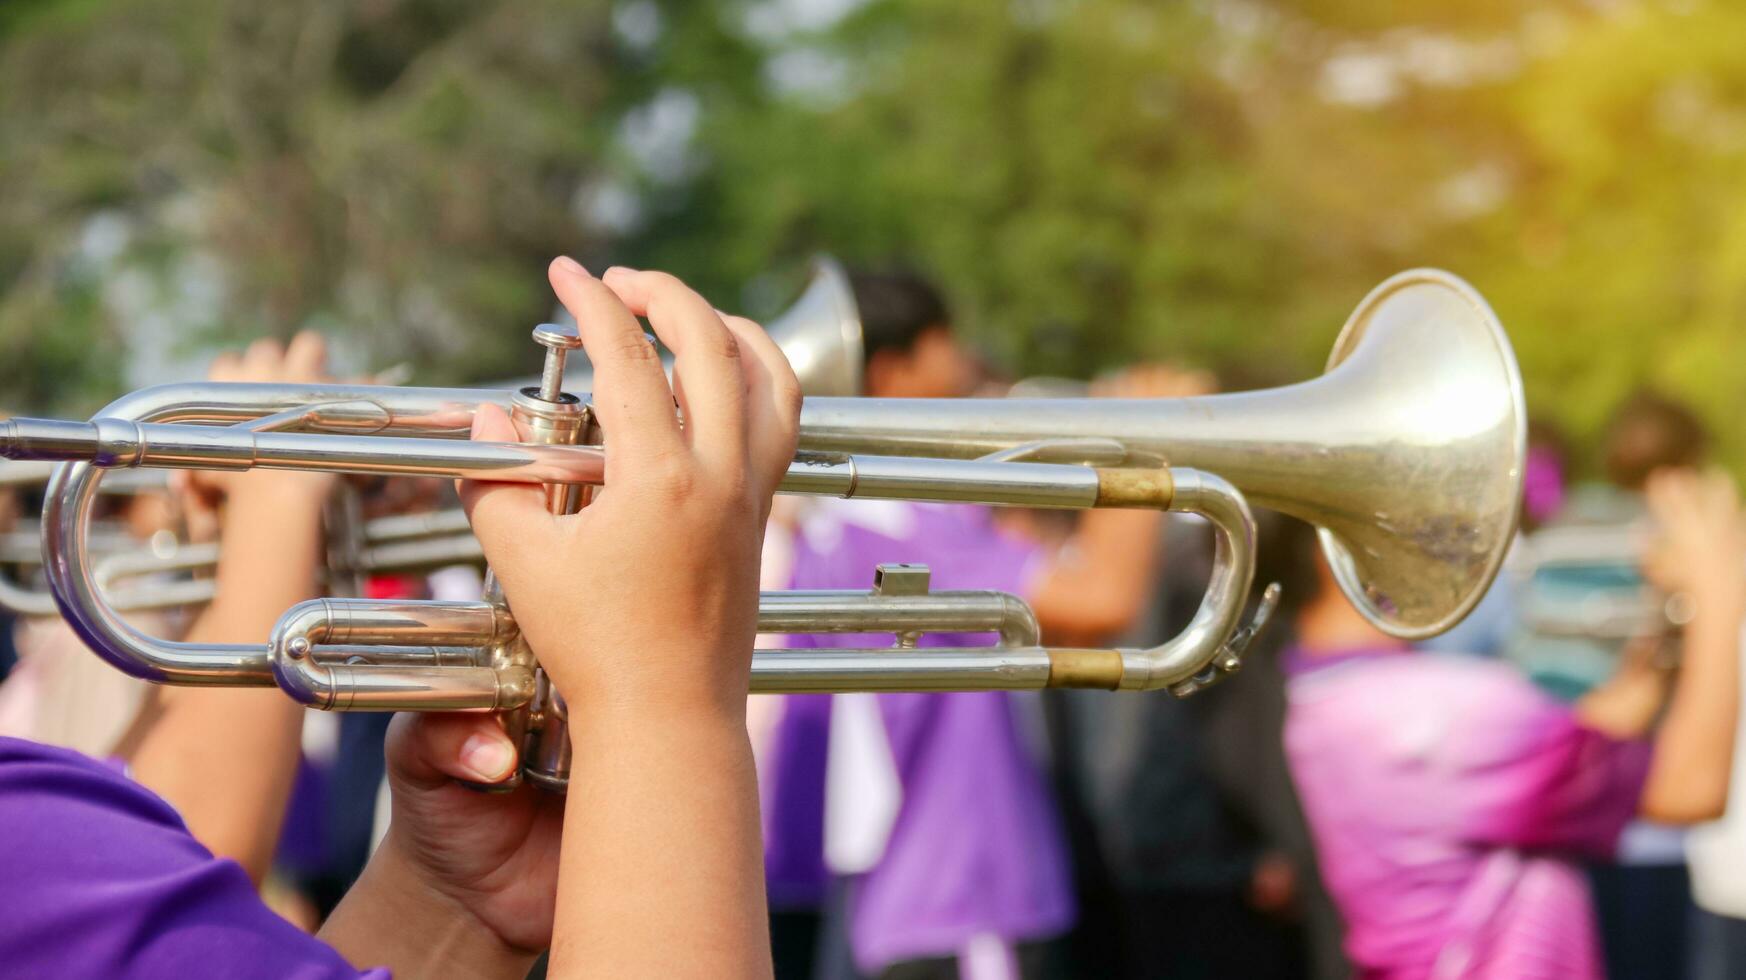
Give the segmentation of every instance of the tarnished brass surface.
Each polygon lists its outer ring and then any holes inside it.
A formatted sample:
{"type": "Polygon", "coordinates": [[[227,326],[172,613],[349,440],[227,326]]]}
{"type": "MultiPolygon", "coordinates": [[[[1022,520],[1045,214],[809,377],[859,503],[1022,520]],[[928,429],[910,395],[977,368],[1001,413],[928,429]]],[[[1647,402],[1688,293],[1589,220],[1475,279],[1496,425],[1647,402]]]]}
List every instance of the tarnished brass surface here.
{"type": "Polygon", "coordinates": [[[1168,468],[1101,468],[1097,471],[1098,477],[1097,507],[1131,507],[1168,509],[1174,497],[1174,481],[1168,468]]]}
{"type": "Polygon", "coordinates": [[[1053,688],[1072,688],[1116,690],[1120,688],[1123,676],[1123,661],[1118,651],[1103,649],[1075,649],[1049,648],[1048,653],[1050,668],[1047,686],[1053,688]]]}

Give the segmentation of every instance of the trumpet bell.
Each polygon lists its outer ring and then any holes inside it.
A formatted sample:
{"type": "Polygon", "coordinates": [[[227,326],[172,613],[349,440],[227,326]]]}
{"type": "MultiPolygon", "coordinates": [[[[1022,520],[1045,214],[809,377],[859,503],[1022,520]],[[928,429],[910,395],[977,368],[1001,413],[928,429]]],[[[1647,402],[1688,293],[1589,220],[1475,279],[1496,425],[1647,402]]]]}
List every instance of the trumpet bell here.
{"type": "Polygon", "coordinates": [[[1323,490],[1305,494],[1293,511],[1317,524],[1325,555],[1341,588],[1371,622],[1397,637],[1422,638],[1443,632],[1469,614],[1493,582],[1516,533],[1526,446],[1526,411],[1520,376],[1504,330],[1486,302],[1460,278],[1437,270],[1413,270],[1384,281],[1358,306],[1337,340],[1322,384],[1341,386],[1352,398],[1324,430],[1342,463],[1325,469],[1323,490]]]}
{"type": "Polygon", "coordinates": [[[849,279],[840,263],[827,256],[817,256],[812,263],[812,273],[802,294],[785,312],[768,322],[766,330],[787,358],[805,395],[811,397],[860,395],[865,355],[862,324],[849,279]]]}
{"type": "Polygon", "coordinates": [[[1479,294],[1451,273],[1427,269],[1404,272],[1382,283],[1359,305],[1339,337],[1325,375],[1299,384],[1267,390],[1171,399],[806,399],[800,443],[806,449],[898,455],[974,457],[1035,445],[1070,446],[1090,440],[1119,443],[1130,456],[1218,473],[1256,504],[1306,520],[1320,528],[1321,542],[1342,591],[1373,624],[1396,637],[1418,639],[1448,630],[1475,606],[1495,577],[1515,533],[1525,446],[1525,410],[1520,379],[1504,330],[1479,294]]]}
{"type": "MultiPolygon", "coordinates": [[[[864,343],[862,323],[848,275],[840,264],[827,254],[812,259],[808,281],[800,296],[784,311],[765,323],[766,332],[780,347],[794,371],[803,393],[808,397],[852,397],[860,394],[863,378],[864,343]]],[[[579,352],[566,380],[577,391],[592,390],[592,368],[584,352],[579,352]]],[[[537,378],[522,378],[490,384],[490,388],[513,390],[539,383],[537,378]]],[[[670,353],[662,353],[663,366],[671,373],[673,359],[670,353]]]]}

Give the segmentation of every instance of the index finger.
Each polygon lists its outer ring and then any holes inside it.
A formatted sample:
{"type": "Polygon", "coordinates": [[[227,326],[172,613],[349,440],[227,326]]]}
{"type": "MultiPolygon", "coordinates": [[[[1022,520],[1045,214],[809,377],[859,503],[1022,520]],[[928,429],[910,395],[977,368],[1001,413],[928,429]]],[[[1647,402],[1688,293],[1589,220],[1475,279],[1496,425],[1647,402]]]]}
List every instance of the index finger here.
{"type": "MultiPolygon", "coordinates": [[[[657,352],[645,337],[639,323],[616,294],[570,258],[560,256],[549,267],[549,279],[560,300],[576,320],[585,349],[594,368],[593,409],[606,436],[634,452],[662,455],[684,448],[671,392],[657,352]]],[[[613,465],[610,450],[608,459],[609,481],[613,465]]]]}

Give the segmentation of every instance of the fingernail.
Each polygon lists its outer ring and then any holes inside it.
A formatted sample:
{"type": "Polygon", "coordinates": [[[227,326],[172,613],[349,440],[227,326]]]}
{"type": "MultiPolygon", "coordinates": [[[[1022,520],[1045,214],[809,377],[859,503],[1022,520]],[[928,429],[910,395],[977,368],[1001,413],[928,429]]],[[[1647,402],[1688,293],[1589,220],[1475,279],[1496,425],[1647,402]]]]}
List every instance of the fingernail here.
{"type": "Polygon", "coordinates": [[[554,263],[563,271],[571,275],[587,277],[588,273],[582,265],[572,258],[568,256],[560,256],[554,263]]]}
{"type": "Polygon", "coordinates": [[[461,762],[477,777],[488,782],[495,782],[508,776],[515,762],[515,751],[506,739],[479,734],[474,734],[466,739],[461,750],[461,762]]]}

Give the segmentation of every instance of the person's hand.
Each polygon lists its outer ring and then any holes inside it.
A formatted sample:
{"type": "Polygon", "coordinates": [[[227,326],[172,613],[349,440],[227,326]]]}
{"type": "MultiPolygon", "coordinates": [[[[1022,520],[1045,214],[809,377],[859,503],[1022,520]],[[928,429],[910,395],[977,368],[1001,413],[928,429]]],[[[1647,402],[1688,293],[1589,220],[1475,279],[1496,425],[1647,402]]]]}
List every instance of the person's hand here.
{"type": "MultiPolygon", "coordinates": [[[[523,634],[575,714],[632,704],[726,712],[718,717],[743,718],[756,621],[760,547],[773,492],[792,458],[798,434],[800,387],[778,346],[753,322],[723,314],[670,274],[614,268],[597,280],[570,259],[558,259],[548,271],[556,293],[575,318],[594,371],[593,408],[606,444],[605,486],[579,515],[551,516],[538,486],[468,482],[460,486],[464,504],[523,634]],[[674,356],[672,384],[638,323],[642,315],[674,356]]],[[[504,413],[487,405],[476,414],[474,439],[513,441],[516,433],[504,413]]]]}
{"type": "Polygon", "coordinates": [[[509,777],[518,764],[515,748],[494,716],[480,713],[403,713],[393,720],[385,749],[393,812],[389,829],[357,884],[322,929],[321,937],[356,963],[391,967],[396,975],[524,976],[535,957],[552,943],[564,798],[525,784],[506,794],[481,793],[460,783],[493,784],[509,777]]]}
{"type": "Polygon", "coordinates": [[[1651,475],[1646,487],[1646,501],[1657,530],[1642,559],[1643,572],[1652,584],[1668,594],[1685,593],[1698,598],[1713,597],[1737,603],[1746,587],[1746,516],[1742,515],[1739,495],[1731,477],[1717,469],[1702,473],[1686,470],[1662,470],[1651,475]]]}
{"type": "Polygon", "coordinates": [[[457,906],[511,947],[534,954],[550,946],[564,798],[526,783],[507,794],[481,793],[456,781],[493,785],[507,778],[518,766],[517,750],[495,717],[477,713],[433,714],[403,713],[394,720],[387,742],[388,779],[393,798],[392,821],[383,846],[390,860],[404,861],[423,886],[457,906]]]}
{"type": "MultiPolygon", "coordinates": [[[[216,530],[216,514],[225,501],[238,492],[278,497],[288,505],[304,502],[323,503],[335,482],[335,474],[276,470],[218,471],[208,470],[172,470],[172,484],[180,493],[182,503],[193,537],[205,537],[199,532],[216,530]]],[[[326,344],[319,334],[307,331],[297,334],[286,347],[271,339],[256,340],[240,355],[228,352],[218,355],[209,369],[208,380],[222,382],[286,383],[317,383],[329,380],[326,371],[326,344]]]]}
{"type": "Polygon", "coordinates": [[[1680,664],[1668,703],[1655,728],[1653,756],[1639,802],[1639,813],[1662,823],[1685,824],[1717,819],[1727,810],[1739,712],[1740,639],[1742,619],[1746,617],[1746,524],[1734,482],[1723,472],[1657,471],[1646,484],[1646,499],[1657,533],[1643,564],[1644,574],[1659,590],[1690,597],[1690,617],[1679,630],[1680,664]]]}

